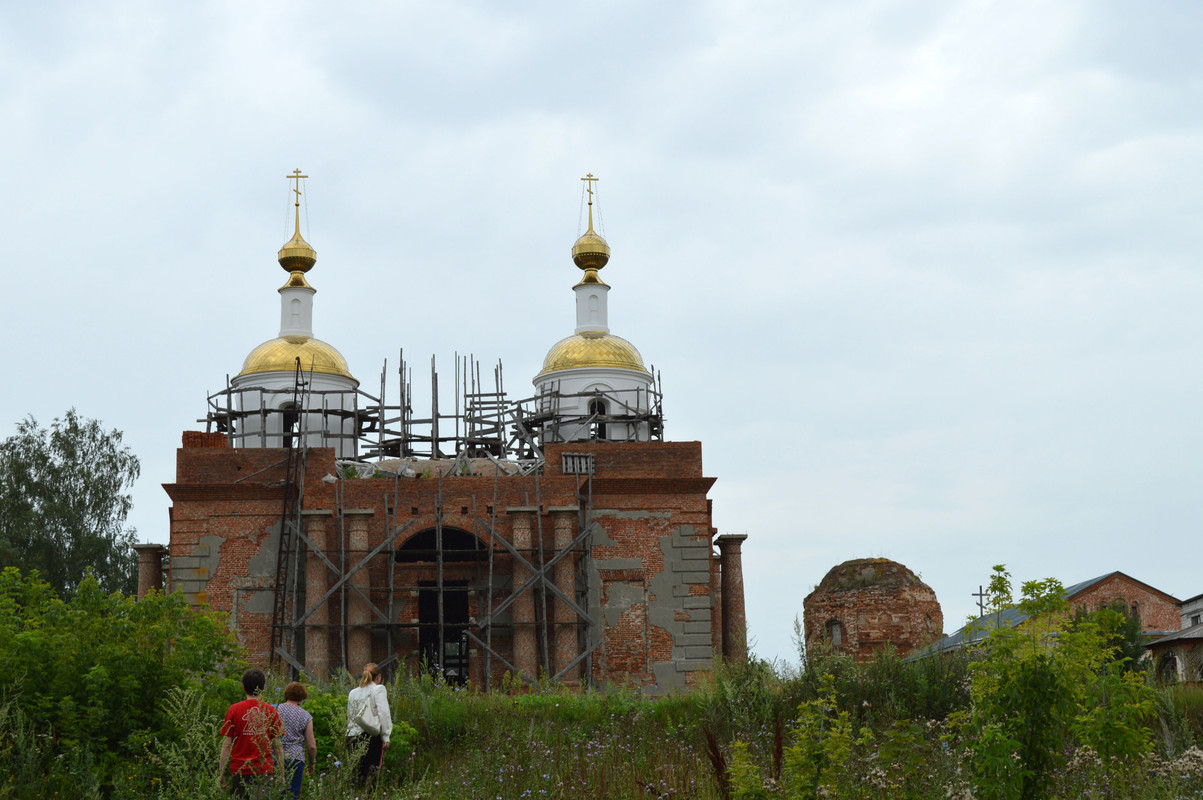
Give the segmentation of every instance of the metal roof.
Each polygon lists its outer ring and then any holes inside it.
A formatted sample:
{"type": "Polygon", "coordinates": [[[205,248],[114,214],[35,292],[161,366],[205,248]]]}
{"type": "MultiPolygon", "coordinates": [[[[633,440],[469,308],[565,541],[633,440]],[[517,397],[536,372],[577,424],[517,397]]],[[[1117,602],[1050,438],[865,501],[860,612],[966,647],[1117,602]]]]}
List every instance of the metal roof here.
{"type": "MultiPolygon", "coordinates": [[[[980,643],[987,638],[992,630],[1002,627],[1013,628],[1023,623],[1029,617],[1012,607],[1002,611],[985,615],[972,620],[960,629],[910,656],[907,661],[957,649],[963,646],[980,643]]],[[[1177,603],[1177,599],[1120,571],[1114,571],[1097,577],[1074,584],[1064,589],[1063,596],[1069,599],[1115,576],[1121,576],[1169,598],[1177,603]]],[[[1199,625],[1200,633],[1199,638],[1203,638],[1203,625],[1199,625]]]]}

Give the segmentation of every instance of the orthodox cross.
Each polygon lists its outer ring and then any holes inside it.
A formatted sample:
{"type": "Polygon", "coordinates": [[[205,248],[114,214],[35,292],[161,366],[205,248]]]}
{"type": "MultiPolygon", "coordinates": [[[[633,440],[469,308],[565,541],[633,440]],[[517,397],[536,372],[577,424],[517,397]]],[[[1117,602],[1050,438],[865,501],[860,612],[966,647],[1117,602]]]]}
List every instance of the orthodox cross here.
{"type": "Polygon", "coordinates": [[[986,613],[984,602],[985,595],[983,587],[980,584],[978,593],[972,593],[971,596],[977,598],[977,603],[979,610],[979,616],[984,617],[986,613]]]}
{"type": "Polygon", "coordinates": [[[299,208],[299,201],[301,194],[299,187],[299,183],[301,179],[307,179],[309,176],[301,174],[301,170],[299,168],[294,170],[291,175],[286,175],[286,179],[295,181],[294,188],[293,190],[296,195],[295,205],[299,208]]]}
{"type": "Polygon", "coordinates": [[[585,177],[580,180],[587,182],[587,189],[589,196],[589,203],[592,204],[593,192],[592,184],[600,179],[594,177],[591,172],[585,177]]]}

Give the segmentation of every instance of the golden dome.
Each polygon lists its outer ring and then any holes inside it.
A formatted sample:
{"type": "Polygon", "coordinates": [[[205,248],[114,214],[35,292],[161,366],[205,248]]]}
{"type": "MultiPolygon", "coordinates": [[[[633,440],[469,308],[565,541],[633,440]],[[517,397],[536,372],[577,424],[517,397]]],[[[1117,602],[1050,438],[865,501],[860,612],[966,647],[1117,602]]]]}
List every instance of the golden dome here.
{"type": "Polygon", "coordinates": [[[298,229],[292,238],[278,251],[278,261],[282,268],[291,273],[297,271],[304,273],[311,269],[316,262],[316,251],[304,240],[299,231],[299,219],[298,222],[298,229]]]}
{"type": "Polygon", "coordinates": [[[302,371],[335,375],[355,380],[350,373],[344,357],[331,345],[318,339],[304,336],[284,336],[262,343],[248,355],[238,376],[276,372],[294,373],[296,366],[296,358],[300,356],[302,371]]]}
{"type": "Polygon", "coordinates": [[[630,370],[649,374],[637,349],[625,339],[605,333],[595,332],[586,332],[565,338],[552,347],[546,357],[540,375],[567,369],[588,368],[594,367],[630,370]]]}
{"type": "Polygon", "coordinates": [[[572,255],[574,263],[582,270],[597,270],[603,268],[608,262],[610,255],[610,248],[604,238],[595,232],[592,227],[592,219],[589,228],[574,244],[572,248],[572,255]]]}

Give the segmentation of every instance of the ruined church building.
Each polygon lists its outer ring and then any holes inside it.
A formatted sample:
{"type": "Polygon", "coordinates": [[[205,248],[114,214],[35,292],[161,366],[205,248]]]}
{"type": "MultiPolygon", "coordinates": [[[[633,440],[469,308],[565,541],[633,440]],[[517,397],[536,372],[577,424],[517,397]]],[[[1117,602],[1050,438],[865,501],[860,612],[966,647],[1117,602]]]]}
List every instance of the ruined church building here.
{"type": "MultiPolygon", "coordinates": [[[[609,332],[607,284],[600,278],[611,249],[593,227],[593,175],[585,177],[590,223],[570,252],[581,273],[575,287],[575,330],[550,348],[528,398],[514,401],[504,390],[500,362],[487,385],[474,358],[456,358],[453,390],[441,392],[432,360],[430,393],[414,396],[409,368],[402,362],[392,387],[382,376],[378,397],[364,390],[337,349],[314,336],[314,294],[310,281],[317,254],[300,233],[301,172],[293,172],[297,232],[277,254],[288,279],[280,289],[279,335],[251,350],[237,375],[208,399],[205,431],[184,431],[174,483],[164,485],[171,501],[169,556],[162,562],[161,545],[142,545],[142,589],[162,581],[196,603],[227,612],[252,660],[318,678],[371,661],[412,674],[429,669],[456,683],[495,687],[507,673],[526,683],[544,678],[571,685],[628,685],[658,692],[690,687],[721,658],[746,658],[745,620],[739,535],[717,535],[707,494],[715,479],[703,475],[701,443],[664,441],[661,384],[631,343],[609,332]]],[[[346,319],[328,327],[349,331],[346,319]]]]}

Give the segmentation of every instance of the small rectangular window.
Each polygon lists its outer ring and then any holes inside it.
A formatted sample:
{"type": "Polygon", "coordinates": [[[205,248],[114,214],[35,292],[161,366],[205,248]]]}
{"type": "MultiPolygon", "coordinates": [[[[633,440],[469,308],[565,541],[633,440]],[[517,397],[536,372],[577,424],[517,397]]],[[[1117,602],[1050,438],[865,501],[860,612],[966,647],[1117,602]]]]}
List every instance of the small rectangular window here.
{"type": "Polygon", "coordinates": [[[562,473],[569,475],[590,475],[594,474],[594,461],[593,454],[582,454],[562,453],[562,473]]]}

